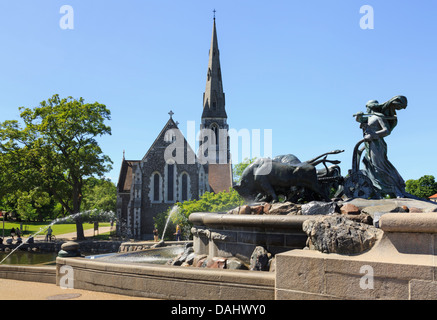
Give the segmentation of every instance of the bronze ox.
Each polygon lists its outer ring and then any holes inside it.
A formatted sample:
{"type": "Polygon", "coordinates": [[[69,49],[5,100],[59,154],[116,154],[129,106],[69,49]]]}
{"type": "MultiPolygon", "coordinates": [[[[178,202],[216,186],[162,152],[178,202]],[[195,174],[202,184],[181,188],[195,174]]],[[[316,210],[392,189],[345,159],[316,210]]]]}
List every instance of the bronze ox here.
{"type": "Polygon", "coordinates": [[[327,155],[340,153],[344,151],[337,150],[332,152],[326,153],[309,161],[301,162],[294,155],[279,156],[273,159],[267,158],[263,158],[257,159],[244,170],[240,183],[233,187],[242,197],[249,200],[264,201],[271,201],[275,202],[279,201],[278,195],[283,195],[290,199],[298,190],[303,188],[312,192],[322,200],[331,202],[327,189],[323,187],[319,180],[320,175],[315,167],[322,162],[326,168],[326,174],[339,170],[338,166],[326,167],[327,162],[337,165],[339,161],[326,160],[327,155]]]}

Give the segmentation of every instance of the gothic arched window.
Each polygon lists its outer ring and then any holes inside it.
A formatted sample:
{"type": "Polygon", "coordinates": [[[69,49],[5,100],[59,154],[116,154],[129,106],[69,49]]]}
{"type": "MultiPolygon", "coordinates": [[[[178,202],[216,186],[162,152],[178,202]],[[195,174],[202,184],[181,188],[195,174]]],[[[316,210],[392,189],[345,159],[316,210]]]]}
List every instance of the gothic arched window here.
{"type": "Polygon", "coordinates": [[[214,132],[215,138],[215,143],[218,147],[219,143],[219,128],[217,124],[215,123],[211,126],[211,130],[214,132]]]}
{"type": "Polygon", "coordinates": [[[158,173],[155,173],[153,176],[153,201],[159,201],[160,199],[160,177],[158,173]]]}
{"type": "Polygon", "coordinates": [[[181,187],[182,191],[181,193],[182,195],[181,200],[184,201],[188,200],[188,176],[185,172],[183,175],[182,173],[182,183],[181,187]]]}
{"type": "Polygon", "coordinates": [[[174,201],[174,169],[175,165],[173,164],[168,164],[167,183],[167,200],[170,201],[174,201]]]}

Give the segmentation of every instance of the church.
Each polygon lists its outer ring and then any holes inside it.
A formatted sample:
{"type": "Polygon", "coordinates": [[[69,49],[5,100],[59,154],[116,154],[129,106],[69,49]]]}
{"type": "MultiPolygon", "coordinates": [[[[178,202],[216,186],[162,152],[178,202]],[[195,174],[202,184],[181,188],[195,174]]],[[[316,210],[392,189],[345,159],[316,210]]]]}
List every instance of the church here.
{"type": "Polygon", "coordinates": [[[227,118],[223,88],[215,17],[214,17],[205,91],[203,95],[203,111],[201,116],[199,150],[196,154],[194,149],[189,145],[173,118],[173,111],[169,112],[170,117],[147,152],[141,160],[126,160],[124,152],[117,187],[117,197],[116,212],[119,223],[117,225],[117,234],[140,240],[146,240],[153,239],[154,218],[157,214],[165,211],[176,203],[199,198],[205,192],[217,192],[228,191],[232,186],[232,169],[230,153],[227,118]]]}

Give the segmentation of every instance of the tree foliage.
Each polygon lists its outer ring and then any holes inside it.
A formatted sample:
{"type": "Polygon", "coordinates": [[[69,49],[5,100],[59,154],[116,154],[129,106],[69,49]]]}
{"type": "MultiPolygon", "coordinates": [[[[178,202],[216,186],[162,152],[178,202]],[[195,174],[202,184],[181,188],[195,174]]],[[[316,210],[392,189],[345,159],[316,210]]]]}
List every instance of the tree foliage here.
{"type": "Polygon", "coordinates": [[[437,193],[437,182],[435,181],[435,177],[432,175],[426,175],[416,180],[412,179],[406,181],[406,191],[420,198],[428,199],[431,196],[437,193]]]}
{"type": "MultiPolygon", "coordinates": [[[[111,134],[111,128],[105,124],[105,120],[110,120],[110,112],[105,105],[96,102],[91,104],[85,103],[83,97],[77,100],[70,97],[61,99],[58,94],[45,101],[41,102],[38,107],[31,108],[19,107],[22,124],[15,120],[9,120],[0,124],[0,169],[2,173],[0,179],[4,184],[0,190],[0,197],[10,190],[23,190],[28,192],[37,186],[57,200],[62,206],[66,214],[72,214],[80,212],[83,188],[86,178],[94,175],[101,176],[110,169],[111,160],[102,151],[95,138],[107,134],[111,134]]],[[[78,239],[83,239],[83,228],[79,218],[77,224],[78,239]]]]}
{"type": "Polygon", "coordinates": [[[248,159],[250,158],[246,158],[241,162],[233,166],[233,172],[234,182],[237,183],[241,181],[241,177],[245,169],[256,160],[256,156],[255,158],[248,159]]]}
{"type": "Polygon", "coordinates": [[[91,177],[86,180],[83,193],[84,194],[82,202],[82,210],[96,210],[100,212],[115,212],[116,207],[117,191],[115,184],[109,180],[104,178],[99,179],[91,177]]]}

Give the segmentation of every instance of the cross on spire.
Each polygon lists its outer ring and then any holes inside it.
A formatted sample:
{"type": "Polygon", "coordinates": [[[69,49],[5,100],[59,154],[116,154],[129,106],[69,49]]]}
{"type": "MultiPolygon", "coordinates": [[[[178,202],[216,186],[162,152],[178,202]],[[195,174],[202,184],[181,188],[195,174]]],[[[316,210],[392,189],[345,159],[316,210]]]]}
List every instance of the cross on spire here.
{"type": "Polygon", "coordinates": [[[213,12],[214,16],[213,17],[215,21],[216,16],[215,18],[216,10],[214,8],[213,12]]]}
{"type": "Polygon", "coordinates": [[[168,114],[170,115],[170,119],[172,119],[172,117],[174,114],[174,113],[171,109],[170,112],[168,114]]]}

